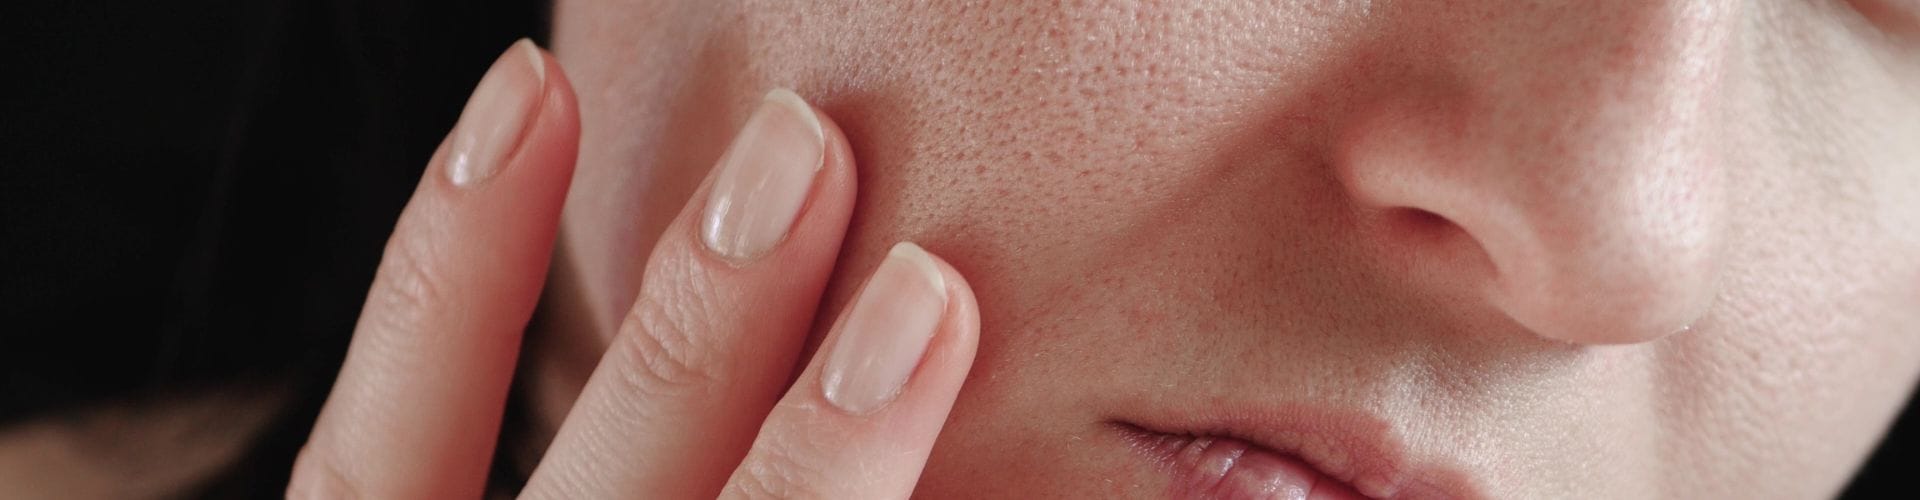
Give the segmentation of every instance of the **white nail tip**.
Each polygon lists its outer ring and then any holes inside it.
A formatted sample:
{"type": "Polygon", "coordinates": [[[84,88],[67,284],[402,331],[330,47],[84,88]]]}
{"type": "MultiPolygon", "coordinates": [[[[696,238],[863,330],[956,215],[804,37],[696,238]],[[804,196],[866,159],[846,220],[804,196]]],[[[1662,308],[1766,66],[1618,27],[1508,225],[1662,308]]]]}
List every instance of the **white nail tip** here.
{"type": "Polygon", "coordinates": [[[777,88],[768,92],[763,98],[763,102],[775,103],[788,108],[802,118],[810,128],[815,138],[824,144],[824,133],[822,125],[810,104],[804,99],[791,90],[784,88],[777,88]]]}
{"type": "Polygon", "coordinates": [[[515,43],[516,48],[527,56],[529,64],[533,70],[537,81],[544,84],[546,79],[545,70],[545,64],[539,48],[536,44],[529,39],[523,38],[515,43]]]}
{"type": "Polygon", "coordinates": [[[945,291],[944,276],[930,254],[917,244],[910,242],[899,242],[889,252],[888,259],[899,258],[911,263],[916,269],[920,271],[935,290],[940,291],[943,297],[945,291]]]}

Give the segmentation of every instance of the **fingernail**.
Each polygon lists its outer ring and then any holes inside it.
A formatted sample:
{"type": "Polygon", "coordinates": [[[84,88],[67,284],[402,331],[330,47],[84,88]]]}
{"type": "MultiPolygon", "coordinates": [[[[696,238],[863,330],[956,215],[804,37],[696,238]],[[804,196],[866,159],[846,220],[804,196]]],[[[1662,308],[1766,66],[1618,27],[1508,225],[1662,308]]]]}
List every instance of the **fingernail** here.
{"type": "Polygon", "coordinates": [[[508,157],[517,147],[544,88],[545,68],[539,49],[528,39],[521,39],[497,59],[476,87],[455,125],[451,140],[447,171],[450,180],[457,186],[471,186],[486,180],[503,167],[508,157]]]}
{"type": "Polygon", "coordinates": [[[702,233],[704,243],[711,250],[732,261],[744,262],[765,254],[781,241],[790,229],[810,191],[815,174],[822,165],[824,138],[820,123],[809,105],[790,90],[776,89],[767,95],[719,161],[715,180],[705,206],[702,233]]]}
{"type": "Polygon", "coordinates": [[[896,397],[918,365],[944,312],[947,297],[943,277],[930,255],[913,243],[903,242],[895,246],[869,279],[843,320],[824,364],[822,384],[825,397],[835,406],[854,414],[870,413],[886,405],[896,397]]]}

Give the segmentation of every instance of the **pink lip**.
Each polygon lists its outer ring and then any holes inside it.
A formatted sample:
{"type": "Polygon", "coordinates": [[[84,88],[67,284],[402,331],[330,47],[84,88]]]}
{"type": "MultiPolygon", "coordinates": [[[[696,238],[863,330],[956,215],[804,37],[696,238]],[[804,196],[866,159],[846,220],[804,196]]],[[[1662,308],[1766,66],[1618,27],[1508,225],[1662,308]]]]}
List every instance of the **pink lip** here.
{"type": "Polygon", "coordinates": [[[1171,495],[1176,498],[1216,499],[1357,500],[1366,498],[1344,483],[1329,477],[1305,462],[1235,438],[1204,436],[1185,436],[1134,430],[1132,438],[1136,449],[1175,474],[1171,495]]]}
{"type": "Polygon", "coordinates": [[[1441,464],[1407,463],[1405,446],[1394,439],[1386,421],[1367,413],[1300,404],[1271,407],[1246,407],[1206,413],[1130,416],[1109,421],[1111,428],[1127,445],[1172,476],[1170,495],[1175,498],[1275,498],[1333,500],[1360,499],[1468,499],[1480,497],[1467,474],[1441,464]]]}

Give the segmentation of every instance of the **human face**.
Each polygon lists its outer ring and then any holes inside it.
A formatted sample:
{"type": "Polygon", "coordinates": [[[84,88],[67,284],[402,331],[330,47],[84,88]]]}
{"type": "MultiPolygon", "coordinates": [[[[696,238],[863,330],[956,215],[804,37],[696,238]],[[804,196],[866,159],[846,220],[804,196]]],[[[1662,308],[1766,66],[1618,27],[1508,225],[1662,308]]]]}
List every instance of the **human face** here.
{"type": "Polygon", "coordinates": [[[911,239],[945,257],[974,284],[983,324],[977,361],[919,484],[921,496],[1162,496],[1198,493],[1195,482],[1244,480],[1252,465],[1210,471],[1177,451],[1202,449],[1185,435],[1229,437],[1281,462],[1308,464],[1369,496],[1543,498],[1801,498],[1833,494],[1883,432],[1920,373],[1920,3],[1912,0],[961,2],[559,0],[552,44],[579,91],[584,134],[549,302],[550,326],[536,341],[532,363],[538,424],[557,422],[635,293],[645,253],[766,88],[795,87],[844,128],[859,161],[859,206],[823,311],[835,311],[892,242],[911,239]]]}

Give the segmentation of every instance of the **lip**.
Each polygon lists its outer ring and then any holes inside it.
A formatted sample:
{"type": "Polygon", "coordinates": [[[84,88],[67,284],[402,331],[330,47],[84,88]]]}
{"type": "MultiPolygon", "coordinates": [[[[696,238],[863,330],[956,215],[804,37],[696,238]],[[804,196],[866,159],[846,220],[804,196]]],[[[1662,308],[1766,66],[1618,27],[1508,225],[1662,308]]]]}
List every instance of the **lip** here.
{"type": "Polygon", "coordinates": [[[1315,467],[1299,459],[1233,437],[1193,436],[1161,433],[1119,423],[1131,436],[1133,448],[1174,474],[1169,496],[1179,498],[1274,499],[1301,500],[1365,500],[1350,485],[1328,476],[1315,467]]]}
{"type": "MultiPolygon", "coordinates": [[[[1148,462],[1172,475],[1170,493],[1173,498],[1303,498],[1326,499],[1365,498],[1401,500],[1464,500],[1481,498],[1468,474],[1443,462],[1409,462],[1406,446],[1395,438],[1387,421],[1366,412],[1302,404],[1292,404],[1273,407],[1243,408],[1211,408],[1217,410],[1117,416],[1106,421],[1112,435],[1148,462]]],[[[1175,408],[1200,408],[1196,406],[1171,406],[1175,408]]]]}

